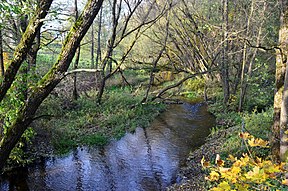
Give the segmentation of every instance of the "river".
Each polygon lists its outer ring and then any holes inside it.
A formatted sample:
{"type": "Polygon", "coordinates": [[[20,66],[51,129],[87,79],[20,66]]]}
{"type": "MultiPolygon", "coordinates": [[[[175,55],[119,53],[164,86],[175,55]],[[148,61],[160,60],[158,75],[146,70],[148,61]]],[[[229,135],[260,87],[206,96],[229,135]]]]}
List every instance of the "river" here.
{"type": "Polygon", "coordinates": [[[186,103],[178,105],[172,105],[155,119],[147,129],[137,128],[134,134],[128,133],[121,139],[117,141],[113,141],[105,147],[79,147],[65,157],[54,157],[48,158],[37,164],[26,168],[16,170],[0,178],[0,191],[24,191],[28,190],[35,191],[109,191],[154,191],[162,190],[174,183],[181,181],[177,174],[180,167],[185,165],[185,161],[190,151],[195,149],[204,143],[210,129],[215,123],[214,117],[208,112],[205,104],[201,103],[191,104],[186,103]]]}

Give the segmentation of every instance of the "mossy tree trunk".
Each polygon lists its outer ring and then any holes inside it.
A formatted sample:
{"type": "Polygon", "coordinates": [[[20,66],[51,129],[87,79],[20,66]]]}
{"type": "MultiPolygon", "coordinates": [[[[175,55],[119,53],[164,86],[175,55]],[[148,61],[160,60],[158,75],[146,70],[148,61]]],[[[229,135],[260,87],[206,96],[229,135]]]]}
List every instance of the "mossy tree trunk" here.
{"type": "MultiPolygon", "coordinates": [[[[280,22],[279,39],[279,49],[277,50],[276,65],[275,84],[274,107],[274,123],[272,127],[271,145],[271,149],[272,153],[276,160],[283,159],[281,156],[285,151],[284,147],[287,147],[287,140],[284,140],[284,134],[287,124],[283,126],[283,116],[280,123],[280,117],[281,113],[283,114],[287,108],[281,108],[281,104],[282,106],[284,100],[288,98],[283,99],[284,81],[285,77],[286,66],[288,53],[288,0],[280,0],[281,12],[280,22]],[[280,144],[282,148],[282,153],[280,156],[280,144]],[[281,138],[280,136],[281,133],[281,138]]],[[[287,81],[286,84],[287,87],[287,81]]]]}
{"type": "Polygon", "coordinates": [[[35,14],[29,23],[27,29],[24,34],[23,34],[19,44],[14,52],[13,58],[9,64],[8,68],[6,69],[3,77],[3,81],[1,81],[0,86],[0,102],[2,101],[12,84],[15,79],[15,77],[22,63],[25,59],[32,45],[38,30],[39,30],[43,23],[43,19],[45,18],[53,0],[44,0],[39,4],[39,8],[37,9],[35,14]]]}
{"type": "MultiPolygon", "coordinates": [[[[97,14],[102,6],[103,0],[89,0],[86,5],[82,13],[76,23],[72,26],[70,31],[67,37],[57,60],[53,66],[47,74],[39,81],[37,85],[31,89],[31,93],[28,98],[26,103],[18,109],[17,117],[12,121],[6,133],[1,137],[0,142],[0,171],[2,171],[6,161],[9,156],[11,151],[17,143],[20,138],[28,126],[33,120],[36,111],[40,105],[43,101],[63,78],[70,64],[81,41],[88,30],[97,14]]],[[[30,27],[26,28],[29,30],[36,28],[30,23],[30,27]]],[[[2,88],[1,91],[2,94],[2,88]]]]}
{"type": "MultiPolygon", "coordinates": [[[[76,100],[77,100],[79,95],[78,96],[77,85],[77,73],[74,73],[73,76],[73,99],[76,100]]],[[[78,68],[80,56],[81,49],[80,44],[79,45],[76,52],[76,57],[74,63],[74,70],[77,70],[78,68]]],[[[74,0],[75,12],[75,22],[76,22],[79,16],[78,8],[78,4],[77,0],[74,0]]]]}
{"type": "Polygon", "coordinates": [[[0,27],[0,76],[4,76],[4,59],[3,50],[3,46],[2,42],[3,42],[2,34],[2,30],[0,27]]]}

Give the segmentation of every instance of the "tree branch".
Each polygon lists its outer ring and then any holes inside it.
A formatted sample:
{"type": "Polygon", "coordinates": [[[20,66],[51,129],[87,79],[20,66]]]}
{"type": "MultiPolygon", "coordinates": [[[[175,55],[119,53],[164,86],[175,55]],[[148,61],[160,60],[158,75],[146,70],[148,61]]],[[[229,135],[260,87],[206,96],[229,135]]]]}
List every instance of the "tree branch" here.
{"type": "Polygon", "coordinates": [[[159,92],[156,96],[151,99],[153,101],[158,98],[162,98],[160,97],[167,91],[176,87],[177,87],[189,79],[193,78],[193,77],[201,75],[212,72],[212,71],[216,71],[214,70],[207,70],[207,71],[196,73],[188,76],[184,78],[175,84],[168,86],[159,92]]]}

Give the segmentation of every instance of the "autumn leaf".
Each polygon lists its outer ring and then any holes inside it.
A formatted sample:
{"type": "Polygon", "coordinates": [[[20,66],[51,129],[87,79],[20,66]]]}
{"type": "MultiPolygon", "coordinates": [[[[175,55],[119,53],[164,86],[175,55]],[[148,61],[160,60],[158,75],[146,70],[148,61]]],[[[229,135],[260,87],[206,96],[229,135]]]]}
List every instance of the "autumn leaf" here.
{"type": "Polygon", "coordinates": [[[202,167],[206,168],[210,166],[210,164],[207,160],[206,162],[204,155],[201,160],[201,163],[202,167]]]}
{"type": "Polygon", "coordinates": [[[217,164],[217,166],[224,166],[224,161],[222,160],[221,159],[219,154],[216,155],[215,164],[217,164]]]}
{"type": "Polygon", "coordinates": [[[252,171],[250,171],[246,174],[246,178],[250,180],[251,182],[260,183],[264,182],[269,176],[266,174],[265,173],[263,169],[259,169],[261,168],[257,166],[255,166],[252,171]]]}
{"type": "Polygon", "coordinates": [[[233,162],[237,161],[237,157],[235,157],[232,155],[230,153],[227,159],[232,162],[233,162]]]}
{"type": "Polygon", "coordinates": [[[220,176],[220,174],[219,173],[215,171],[211,171],[208,178],[210,181],[215,181],[219,180],[220,176]]]}
{"type": "Polygon", "coordinates": [[[222,182],[218,185],[218,186],[211,189],[213,191],[231,191],[231,187],[228,182],[224,181],[222,182]]]}
{"type": "Polygon", "coordinates": [[[222,174],[229,172],[231,169],[232,168],[229,168],[219,167],[219,172],[222,174]]]}
{"type": "Polygon", "coordinates": [[[243,133],[239,133],[240,138],[243,138],[241,139],[248,140],[246,139],[253,137],[247,132],[241,132],[243,133]]]}
{"type": "Polygon", "coordinates": [[[254,137],[248,140],[248,144],[252,147],[257,147],[257,146],[265,148],[267,148],[269,143],[268,141],[265,141],[261,139],[257,138],[255,139],[254,137]]]}
{"type": "Polygon", "coordinates": [[[284,179],[284,181],[283,179],[281,183],[284,185],[288,186],[288,179],[284,179]]]}

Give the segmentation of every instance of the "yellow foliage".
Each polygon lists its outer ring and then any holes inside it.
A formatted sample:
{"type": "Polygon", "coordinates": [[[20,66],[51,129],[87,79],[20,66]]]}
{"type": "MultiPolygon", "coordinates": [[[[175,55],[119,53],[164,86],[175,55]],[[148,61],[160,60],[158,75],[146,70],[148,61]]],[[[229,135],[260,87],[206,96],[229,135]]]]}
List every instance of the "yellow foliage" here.
{"type": "Polygon", "coordinates": [[[8,52],[3,52],[3,60],[6,65],[10,60],[9,56],[10,58],[10,56],[8,52]]]}
{"type": "Polygon", "coordinates": [[[218,172],[212,171],[211,171],[208,178],[210,181],[215,181],[219,180],[220,174],[218,172]]]}
{"type": "Polygon", "coordinates": [[[288,186],[288,179],[284,179],[284,181],[283,179],[281,183],[284,185],[288,186]]]}
{"type": "Polygon", "coordinates": [[[268,176],[269,178],[268,174],[266,174],[262,168],[261,170],[259,166],[255,166],[253,169],[253,170],[250,171],[246,174],[245,175],[246,178],[252,182],[258,183],[262,183],[267,180],[268,176]]]}
{"type": "Polygon", "coordinates": [[[245,140],[246,140],[252,136],[247,132],[243,132],[245,133],[241,133],[239,134],[240,138],[244,139],[245,140]]]}
{"type": "MultiPolygon", "coordinates": [[[[281,180],[288,171],[284,168],[286,163],[276,164],[270,160],[266,160],[256,156],[252,156],[248,148],[249,155],[244,153],[239,159],[231,155],[226,159],[233,163],[229,166],[224,166],[225,161],[221,159],[219,154],[216,155],[215,165],[211,165],[209,162],[202,158],[201,162],[202,166],[209,169],[211,174],[205,179],[212,182],[217,185],[210,190],[217,191],[234,190],[255,190],[255,188],[262,190],[275,190],[280,187],[288,186],[288,179],[281,180]]],[[[268,142],[258,138],[254,138],[253,136],[248,133],[241,133],[240,136],[243,140],[249,142],[245,146],[267,148],[268,142]]]]}
{"type": "Polygon", "coordinates": [[[264,147],[262,148],[266,147],[268,148],[268,146],[269,142],[267,141],[265,141],[261,139],[252,137],[252,139],[251,137],[248,141],[249,146],[254,147],[260,146],[258,147],[264,147]]]}
{"type": "Polygon", "coordinates": [[[204,155],[201,160],[201,163],[202,167],[206,168],[210,166],[210,163],[205,160],[204,155]]]}
{"type": "Polygon", "coordinates": [[[211,190],[216,191],[231,191],[231,188],[228,182],[224,181],[222,182],[218,185],[218,186],[211,189],[211,190]]]}

